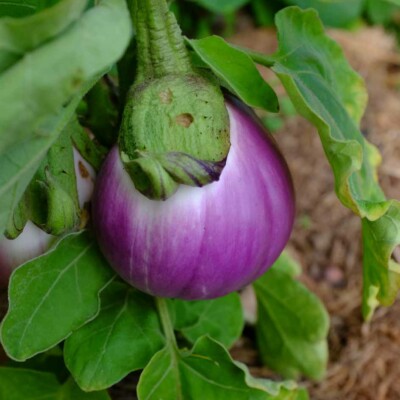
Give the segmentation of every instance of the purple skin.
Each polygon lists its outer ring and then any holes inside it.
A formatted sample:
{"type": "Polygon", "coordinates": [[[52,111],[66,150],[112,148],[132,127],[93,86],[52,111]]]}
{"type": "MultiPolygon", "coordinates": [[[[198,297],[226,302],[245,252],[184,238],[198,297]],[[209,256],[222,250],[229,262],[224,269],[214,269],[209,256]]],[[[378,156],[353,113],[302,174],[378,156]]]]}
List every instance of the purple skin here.
{"type": "MultiPolygon", "coordinates": [[[[15,240],[10,240],[3,236],[0,236],[0,288],[7,286],[11,274],[13,270],[25,262],[38,256],[46,252],[54,242],[55,237],[45,232],[31,222],[29,220],[22,232],[15,240]]],[[[95,171],[82,157],[74,147],[74,160],[77,183],[78,197],[80,207],[83,208],[85,204],[90,201],[94,186],[95,171]]]]}
{"type": "Polygon", "coordinates": [[[208,299],[222,296],[245,286],[261,275],[270,267],[280,254],[287,242],[293,225],[294,215],[294,196],[291,178],[286,163],[273,140],[265,131],[257,119],[243,107],[229,102],[227,106],[230,115],[231,145],[226,164],[219,181],[200,188],[182,185],[172,197],[165,201],[150,200],[136,190],[119,157],[118,148],[114,147],[107,158],[96,182],[93,204],[93,223],[101,249],[112,266],[121,277],[137,289],[156,296],[186,299],[208,299]]]}

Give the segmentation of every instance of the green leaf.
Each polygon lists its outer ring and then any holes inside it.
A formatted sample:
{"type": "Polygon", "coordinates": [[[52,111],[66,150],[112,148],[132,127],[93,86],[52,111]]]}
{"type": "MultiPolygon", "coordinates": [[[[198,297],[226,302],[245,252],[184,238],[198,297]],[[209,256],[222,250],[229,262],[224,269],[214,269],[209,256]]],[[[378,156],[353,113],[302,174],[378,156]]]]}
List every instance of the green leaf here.
{"type": "Polygon", "coordinates": [[[43,353],[41,353],[31,358],[23,363],[8,359],[5,366],[12,368],[18,368],[38,371],[51,373],[56,376],[59,382],[63,382],[67,380],[70,374],[66,367],[64,362],[62,350],[60,346],[56,346],[43,353]]]}
{"type": "Polygon", "coordinates": [[[111,269],[100,253],[94,241],[85,231],[81,233],[68,235],[50,252],[27,263],[15,270],[11,278],[9,290],[9,309],[2,323],[1,330],[1,339],[4,349],[11,358],[19,361],[23,361],[39,353],[49,349],[69,336],[74,331],[96,316],[99,311],[99,292],[108,285],[114,276],[111,269]]]}
{"type": "Polygon", "coordinates": [[[267,400],[309,400],[308,391],[304,388],[299,387],[294,381],[289,381],[277,382],[264,379],[256,379],[250,376],[249,372],[246,366],[237,362],[235,363],[244,370],[246,375],[246,381],[248,385],[253,387],[262,389],[268,393],[265,398],[267,400]]]}
{"type": "Polygon", "coordinates": [[[50,373],[27,370],[20,368],[14,368],[0,367],[0,398],[10,400],[31,400],[50,399],[55,398],[59,385],[55,375],[50,373]]]}
{"type": "MultiPolygon", "coordinates": [[[[96,84],[87,95],[86,98],[88,110],[85,120],[85,126],[88,126],[98,140],[103,144],[107,146],[111,146],[117,141],[119,122],[119,114],[117,105],[113,103],[112,92],[104,79],[97,82],[96,84]]],[[[132,70],[128,72],[133,76],[133,72],[132,70]]]]}
{"type": "MultiPolygon", "coordinates": [[[[286,3],[290,5],[296,5],[304,9],[311,8],[317,10],[321,19],[326,25],[336,27],[345,27],[357,20],[361,15],[364,9],[364,4],[365,0],[285,0],[286,3]]],[[[382,2],[382,0],[377,1],[382,2]]]]}
{"type": "Polygon", "coordinates": [[[305,399],[303,390],[298,388],[294,383],[272,384],[265,380],[257,380],[251,377],[246,367],[242,364],[234,362],[225,348],[221,344],[206,336],[198,340],[191,351],[183,351],[179,352],[170,348],[165,348],[156,354],[141,375],[137,389],[139,400],[154,400],[158,399],[169,400],[197,399],[218,400],[241,400],[246,399],[259,400],[298,400],[305,399]]]}
{"type": "Polygon", "coordinates": [[[82,157],[97,171],[99,170],[105,157],[108,153],[108,149],[95,142],[90,138],[88,134],[80,124],[75,115],[70,123],[72,134],[72,141],[74,146],[82,157]]]}
{"type": "Polygon", "coordinates": [[[365,6],[368,17],[373,24],[379,24],[381,25],[389,22],[394,16],[400,5],[400,0],[367,0],[365,6]]]}
{"type": "Polygon", "coordinates": [[[254,21],[257,26],[268,27],[273,26],[273,22],[274,16],[276,12],[275,7],[276,9],[277,5],[271,2],[266,2],[263,0],[251,0],[250,2],[252,14],[254,21]]]}
{"type": "Polygon", "coordinates": [[[242,332],[244,324],[244,318],[239,295],[235,292],[228,295],[217,299],[202,301],[195,301],[169,300],[169,303],[173,318],[174,328],[182,333],[187,340],[192,343],[196,342],[199,337],[207,334],[224,345],[229,348],[240,336],[242,332]]]}
{"type": "Polygon", "coordinates": [[[295,278],[301,275],[302,271],[302,269],[299,263],[292,258],[287,251],[283,251],[279,257],[275,262],[274,264],[274,268],[289,275],[290,277],[295,278]]]}
{"type": "Polygon", "coordinates": [[[89,11],[63,35],[32,52],[0,76],[0,103],[2,107],[0,118],[0,232],[4,231],[13,212],[48,149],[69,121],[80,99],[101,75],[107,67],[119,58],[128,43],[130,34],[130,24],[129,15],[124,2],[109,0],[89,11]],[[75,80],[79,71],[80,82],[75,80]]]}
{"type": "MultiPolygon", "coordinates": [[[[368,97],[363,79],[353,70],[346,59],[340,46],[325,34],[324,29],[315,11],[311,10],[303,11],[296,7],[289,7],[276,14],[276,24],[278,28],[279,49],[275,56],[275,64],[272,69],[276,72],[281,79],[286,75],[293,79],[300,93],[319,116],[324,117],[333,113],[338,113],[342,120],[341,126],[335,129],[341,131],[345,128],[350,131],[349,135],[356,137],[358,133],[350,132],[358,129],[356,126],[360,121],[367,103],[368,97]],[[314,98],[310,92],[313,88],[317,90],[314,98]],[[320,105],[316,104],[316,97],[320,98],[320,105]],[[344,116],[342,110],[343,106],[345,111],[348,116],[344,116]],[[351,121],[346,121],[350,115],[351,121]],[[327,92],[324,98],[323,91],[327,92]]],[[[343,136],[342,132],[337,132],[337,136],[343,136]]],[[[288,93],[292,100],[294,94],[288,93]]]]}
{"type": "Polygon", "coordinates": [[[245,103],[252,107],[262,108],[271,112],[277,112],[279,108],[278,100],[276,94],[267,82],[265,82],[252,60],[246,53],[231,46],[225,42],[222,38],[215,36],[211,36],[203,39],[189,41],[191,46],[204,63],[208,65],[218,78],[221,79],[228,89],[238,96],[245,103]]]}
{"type": "Polygon", "coordinates": [[[90,80],[82,90],[66,107],[61,110],[57,116],[48,118],[42,126],[35,132],[38,134],[18,145],[14,145],[4,156],[0,156],[0,169],[2,172],[0,175],[0,233],[4,230],[12,216],[26,188],[33,177],[47,151],[67,125],[74,112],[81,98],[94,82],[90,80]]]}
{"type": "MultiPolygon", "coordinates": [[[[363,243],[373,243],[378,236],[383,243],[391,244],[383,250],[373,246],[373,250],[366,252],[364,259],[364,280],[363,313],[366,318],[371,318],[374,309],[378,303],[386,305],[393,302],[400,286],[399,265],[388,261],[390,257],[390,250],[400,243],[399,237],[400,219],[398,214],[399,202],[386,200],[383,192],[378,183],[376,169],[380,161],[380,156],[376,148],[367,142],[359,130],[358,124],[365,107],[366,97],[365,88],[361,78],[352,70],[338,45],[324,33],[322,25],[314,10],[302,11],[296,7],[290,7],[278,13],[276,19],[279,36],[279,51],[274,55],[275,62],[272,68],[278,75],[299,113],[317,127],[325,153],[332,168],[335,178],[335,190],[340,201],[363,219],[363,243]]],[[[265,64],[271,65],[271,57],[266,57],[265,64]]],[[[262,62],[261,55],[257,61],[262,62]]]]}
{"type": "Polygon", "coordinates": [[[88,393],[83,392],[70,378],[64,385],[59,383],[55,375],[45,372],[41,372],[33,370],[18,368],[14,368],[0,367],[0,398],[10,400],[44,400],[42,399],[55,400],[69,399],[78,400],[111,400],[106,392],[88,393]]]}
{"type": "Polygon", "coordinates": [[[363,314],[366,319],[370,319],[375,308],[380,304],[388,306],[395,300],[400,286],[400,264],[394,261],[391,257],[393,252],[400,242],[400,202],[393,202],[388,210],[382,217],[375,221],[371,221],[365,218],[362,221],[364,270],[363,271],[363,314]]]}
{"type": "Polygon", "coordinates": [[[210,11],[214,13],[221,14],[227,14],[232,13],[236,11],[250,1],[248,0],[217,0],[219,1],[211,0],[195,0],[196,3],[210,11]]]}
{"type": "Polygon", "coordinates": [[[12,18],[4,18],[0,19],[0,72],[4,70],[18,60],[27,52],[31,51],[46,41],[50,40],[61,33],[80,17],[86,7],[87,1],[63,0],[54,6],[39,13],[23,18],[18,19],[12,18]]]}
{"type": "Polygon", "coordinates": [[[106,391],[101,391],[88,393],[81,390],[78,385],[74,382],[71,377],[58,391],[56,398],[62,400],[104,400],[112,400],[106,391]]]}
{"type": "Polygon", "coordinates": [[[64,233],[74,231],[79,227],[80,219],[80,214],[74,160],[71,136],[75,126],[71,121],[58,137],[54,144],[51,146],[40,167],[36,173],[23,197],[23,201],[27,209],[27,218],[48,233],[58,236],[64,233]]]}
{"type": "Polygon", "coordinates": [[[53,5],[59,1],[57,0],[0,0],[0,16],[20,17],[24,17],[33,14],[53,5]]]}
{"type": "Polygon", "coordinates": [[[254,283],[258,307],[258,316],[256,326],[258,345],[263,362],[279,373],[288,378],[296,378],[301,374],[314,379],[321,379],[325,371],[328,357],[327,340],[329,325],[329,317],[323,306],[317,297],[306,289],[302,284],[293,279],[295,272],[292,265],[284,265],[292,262],[286,255],[276,262],[270,270],[254,283]]]}
{"type": "Polygon", "coordinates": [[[86,12],[73,26],[62,35],[29,53],[11,68],[7,69],[0,77],[0,102],[2,106],[2,112],[0,116],[0,157],[4,156],[12,146],[34,136],[39,134],[35,131],[47,117],[57,114],[65,103],[80,90],[85,83],[114,62],[120,57],[128,44],[131,32],[131,26],[129,14],[125,2],[118,0],[105,0],[95,7],[86,12]]]}
{"type": "Polygon", "coordinates": [[[110,285],[101,295],[101,310],[98,316],[92,321],[73,333],[66,341],[64,349],[64,356],[66,364],[81,388],[87,391],[103,389],[109,387],[120,380],[129,373],[135,370],[144,368],[155,353],[164,346],[164,338],[159,323],[158,317],[153,298],[134,289],[125,284],[117,282],[110,285]]]}

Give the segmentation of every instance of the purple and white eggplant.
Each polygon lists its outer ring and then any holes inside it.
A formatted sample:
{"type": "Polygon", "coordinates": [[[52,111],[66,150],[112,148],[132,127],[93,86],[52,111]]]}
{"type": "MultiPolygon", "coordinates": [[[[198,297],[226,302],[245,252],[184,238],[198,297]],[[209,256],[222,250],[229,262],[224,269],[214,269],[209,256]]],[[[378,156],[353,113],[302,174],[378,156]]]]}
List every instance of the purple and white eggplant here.
{"type": "Polygon", "coordinates": [[[54,240],[54,236],[48,234],[29,221],[28,221],[20,235],[16,239],[10,240],[3,236],[0,240],[0,287],[3,287],[7,285],[10,275],[15,268],[27,261],[38,256],[46,251],[54,240]]]}
{"type": "Polygon", "coordinates": [[[235,100],[226,100],[216,80],[194,67],[174,16],[169,10],[166,1],[152,0],[148,1],[136,0],[132,3],[137,42],[137,75],[127,97],[118,142],[108,156],[97,179],[93,199],[93,223],[100,247],[111,265],[120,276],[136,288],[155,296],[188,299],[207,299],[222,296],[243,287],[264,273],[283,250],[291,231],[294,215],[294,197],[291,179],[287,166],[275,143],[249,109],[235,100]],[[148,21],[152,21],[151,29],[147,29],[148,21]]]}
{"type": "Polygon", "coordinates": [[[104,164],[96,182],[93,204],[93,221],[101,249],[110,263],[121,277],[135,287],[152,295],[188,299],[206,299],[221,296],[244,287],[265,272],[281,253],[290,235],[294,217],[294,194],[290,175],[287,166],[274,141],[265,131],[258,120],[244,107],[228,101],[227,108],[229,113],[231,145],[225,166],[219,180],[200,188],[181,185],[175,194],[165,201],[151,200],[136,190],[120,158],[118,148],[113,148],[104,164]]]}

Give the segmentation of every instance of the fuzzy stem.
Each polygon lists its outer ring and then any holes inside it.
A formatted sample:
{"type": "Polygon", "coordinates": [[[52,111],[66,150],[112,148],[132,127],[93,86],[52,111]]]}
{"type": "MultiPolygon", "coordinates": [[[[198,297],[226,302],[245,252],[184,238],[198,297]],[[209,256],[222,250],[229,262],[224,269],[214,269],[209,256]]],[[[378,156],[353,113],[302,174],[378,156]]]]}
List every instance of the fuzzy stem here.
{"type": "Polygon", "coordinates": [[[132,14],[137,36],[138,66],[136,84],[146,80],[159,78],[170,74],[189,73],[193,72],[190,62],[189,55],[174,14],[169,9],[166,0],[132,0],[132,14]]]}

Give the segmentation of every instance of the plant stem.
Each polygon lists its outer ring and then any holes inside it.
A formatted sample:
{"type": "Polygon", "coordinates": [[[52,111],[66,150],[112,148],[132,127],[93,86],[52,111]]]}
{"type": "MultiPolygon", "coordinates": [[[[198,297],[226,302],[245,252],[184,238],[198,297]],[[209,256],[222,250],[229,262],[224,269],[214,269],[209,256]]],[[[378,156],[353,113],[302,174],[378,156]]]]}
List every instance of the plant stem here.
{"type": "Polygon", "coordinates": [[[132,16],[136,31],[138,62],[138,67],[136,83],[139,83],[145,80],[162,77],[171,74],[188,73],[193,72],[190,62],[190,58],[174,14],[170,12],[166,0],[132,0],[132,16]]]}
{"type": "Polygon", "coordinates": [[[174,331],[167,304],[165,298],[156,297],[155,299],[161,322],[161,323],[165,337],[166,337],[167,345],[174,350],[178,350],[178,348],[174,331]]]}
{"type": "MultiPolygon", "coordinates": [[[[166,340],[166,346],[170,353],[172,365],[176,380],[176,382],[180,382],[180,376],[178,368],[179,358],[179,349],[177,344],[172,322],[170,316],[166,300],[165,298],[155,297],[156,304],[160,318],[162,327],[166,340]]],[[[179,393],[178,400],[183,400],[183,397],[181,393],[181,383],[178,384],[179,393]]]]}
{"type": "Polygon", "coordinates": [[[248,55],[249,55],[252,60],[256,63],[264,66],[269,68],[273,66],[276,62],[276,60],[272,57],[259,52],[254,51],[249,49],[238,46],[233,46],[240,50],[244,52],[248,55]]]}

